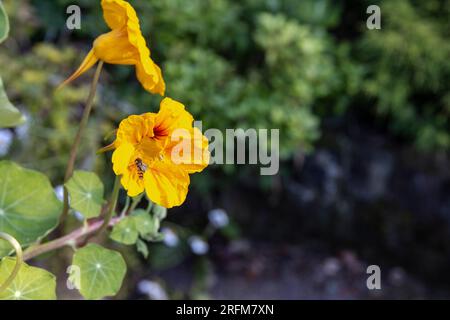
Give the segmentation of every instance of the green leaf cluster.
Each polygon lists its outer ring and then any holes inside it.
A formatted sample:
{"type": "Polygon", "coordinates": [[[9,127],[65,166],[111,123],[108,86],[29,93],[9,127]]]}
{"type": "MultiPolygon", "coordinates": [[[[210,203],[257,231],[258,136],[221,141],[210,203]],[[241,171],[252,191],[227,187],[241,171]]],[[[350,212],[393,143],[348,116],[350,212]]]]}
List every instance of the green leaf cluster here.
{"type": "Polygon", "coordinates": [[[146,241],[153,242],[157,242],[162,241],[163,236],[159,231],[162,220],[166,218],[167,213],[167,209],[156,204],[152,204],[149,208],[151,210],[138,209],[134,211],[128,216],[124,218],[114,226],[110,236],[114,241],[128,245],[136,245],[138,252],[142,253],[144,257],[148,257],[148,250],[146,241]]]}
{"type": "Polygon", "coordinates": [[[422,150],[450,150],[450,94],[448,88],[450,77],[450,58],[449,26],[450,6],[448,1],[409,1],[388,1],[380,3],[382,10],[382,32],[375,32],[367,31],[358,44],[358,55],[365,67],[362,91],[370,99],[375,100],[375,116],[387,122],[390,129],[401,136],[412,139],[422,150]]]}

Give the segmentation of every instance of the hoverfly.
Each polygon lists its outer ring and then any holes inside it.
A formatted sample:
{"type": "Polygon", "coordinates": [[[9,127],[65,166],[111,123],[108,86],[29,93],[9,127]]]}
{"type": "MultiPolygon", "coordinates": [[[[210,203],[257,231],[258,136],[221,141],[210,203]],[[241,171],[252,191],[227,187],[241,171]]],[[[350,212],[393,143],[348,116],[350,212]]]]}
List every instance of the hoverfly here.
{"type": "Polygon", "coordinates": [[[140,179],[143,179],[145,171],[147,170],[147,164],[146,166],[140,158],[138,158],[135,160],[135,164],[137,169],[138,175],[140,179]]]}

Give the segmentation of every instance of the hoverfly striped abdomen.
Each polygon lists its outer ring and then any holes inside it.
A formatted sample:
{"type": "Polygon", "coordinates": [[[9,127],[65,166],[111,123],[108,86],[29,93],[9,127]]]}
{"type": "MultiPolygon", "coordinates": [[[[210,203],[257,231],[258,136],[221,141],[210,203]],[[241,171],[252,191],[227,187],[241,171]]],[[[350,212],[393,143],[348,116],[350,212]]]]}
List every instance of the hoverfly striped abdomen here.
{"type": "Polygon", "coordinates": [[[138,175],[140,179],[143,179],[145,171],[147,170],[147,166],[143,163],[142,159],[138,158],[135,160],[135,164],[137,169],[138,175]]]}

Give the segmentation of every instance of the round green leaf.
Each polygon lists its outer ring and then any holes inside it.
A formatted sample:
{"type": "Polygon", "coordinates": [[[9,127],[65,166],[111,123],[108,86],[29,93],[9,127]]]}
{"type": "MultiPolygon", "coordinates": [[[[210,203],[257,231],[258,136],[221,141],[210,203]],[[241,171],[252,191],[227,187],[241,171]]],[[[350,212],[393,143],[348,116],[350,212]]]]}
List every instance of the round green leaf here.
{"type": "Polygon", "coordinates": [[[115,225],[111,233],[110,238],[118,242],[123,244],[130,245],[135,244],[138,239],[138,233],[136,224],[136,220],[130,216],[125,218],[115,225]]]}
{"type": "Polygon", "coordinates": [[[73,258],[72,266],[80,269],[80,285],[79,292],[87,299],[99,299],[108,296],[113,296],[120,290],[126,271],[126,265],[124,260],[119,252],[114,251],[107,249],[95,244],[89,244],[89,245],[76,251],[73,258]]]}
{"type": "Polygon", "coordinates": [[[87,219],[99,216],[103,202],[104,188],[103,184],[95,173],[84,171],[75,171],[71,179],[65,184],[70,196],[70,206],[81,213],[87,219]]]}
{"type": "MultiPolygon", "coordinates": [[[[62,207],[62,203],[57,198],[47,177],[41,173],[31,170],[23,168],[12,162],[8,161],[0,161],[0,231],[11,235],[18,240],[23,247],[30,245],[46,235],[57,226],[62,207]]],[[[8,254],[11,249],[7,242],[2,241],[0,244],[0,258],[8,254]]]]}
{"type": "MultiPolygon", "coordinates": [[[[23,263],[17,275],[12,283],[8,287],[8,288],[0,293],[0,300],[56,300],[56,279],[54,275],[45,270],[39,268],[28,266],[27,264],[23,263]]],[[[3,283],[11,273],[15,265],[15,258],[5,257],[0,263],[0,283],[3,283]]]]}
{"type": "Polygon", "coordinates": [[[144,210],[140,209],[134,211],[130,217],[132,217],[136,222],[136,226],[137,230],[141,236],[145,236],[150,234],[152,235],[157,234],[160,226],[159,220],[158,219],[154,219],[151,215],[144,210]]]}
{"type": "Polygon", "coordinates": [[[117,224],[115,225],[111,234],[110,238],[120,243],[128,245],[135,244],[140,236],[150,241],[155,241],[159,236],[158,232],[160,225],[159,219],[154,218],[146,211],[142,209],[139,209],[134,211],[131,215],[123,219],[117,224]]]}
{"type": "Polygon", "coordinates": [[[0,1],[0,43],[1,43],[8,37],[9,31],[9,24],[8,17],[4,8],[1,0],[0,1]]]}
{"type": "Polygon", "coordinates": [[[14,127],[19,125],[25,122],[25,118],[23,116],[10,102],[7,97],[3,84],[1,77],[0,80],[0,128],[14,127]]]}

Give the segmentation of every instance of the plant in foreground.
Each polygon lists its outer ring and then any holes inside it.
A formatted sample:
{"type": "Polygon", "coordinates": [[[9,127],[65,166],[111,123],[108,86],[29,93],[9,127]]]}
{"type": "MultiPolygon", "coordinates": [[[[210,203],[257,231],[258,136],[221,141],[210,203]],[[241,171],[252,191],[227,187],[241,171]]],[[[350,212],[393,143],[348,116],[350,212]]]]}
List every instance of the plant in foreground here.
{"type": "MultiPolygon", "coordinates": [[[[41,173],[24,168],[10,161],[0,161],[0,241],[0,299],[56,299],[56,278],[49,271],[26,265],[24,261],[69,245],[75,250],[70,270],[69,283],[88,299],[97,299],[116,294],[121,287],[126,271],[126,263],[120,253],[90,242],[91,238],[100,234],[112,227],[110,238],[126,245],[134,245],[145,257],[148,253],[147,242],[161,241],[163,237],[159,230],[161,222],[166,216],[166,209],[181,205],[185,200],[190,180],[189,174],[202,171],[209,163],[208,141],[193,125],[193,118],[181,103],[168,98],[162,100],[159,112],[131,116],[121,122],[114,142],[102,151],[114,150],[112,161],[116,177],[113,189],[108,201],[104,201],[104,187],[101,180],[94,172],[74,171],[78,148],[89,118],[104,62],[114,64],[135,65],[138,79],[147,91],[164,95],[165,85],[160,68],[150,59],[150,52],[142,35],[135,10],[128,2],[121,0],[101,0],[106,23],[113,30],[97,38],[92,49],[77,71],[62,84],[67,84],[85,72],[98,62],[84,112],[71,151],[65,175],[63,204],[59,201],[47,177],[41,173]],[[52,236],[51,231],[63,223],[71,208],[83,216],[83,225],[68,234],[57,237],[52,236]],[[127,201],[120,214],[115,214],[121,185],[127,190],[127,201]],[[136,209],[145,192],[149,200],[147,209],[136,209]]],[[[17,113],[0,123],[2,127],[13,127],[20,123],[20,114],[6,99],[0,101],[0,110],[17,113]]],[[[1,25],[8,22],[0,0],[0,39],[4,39],[6,27],[1,25]]]]}

